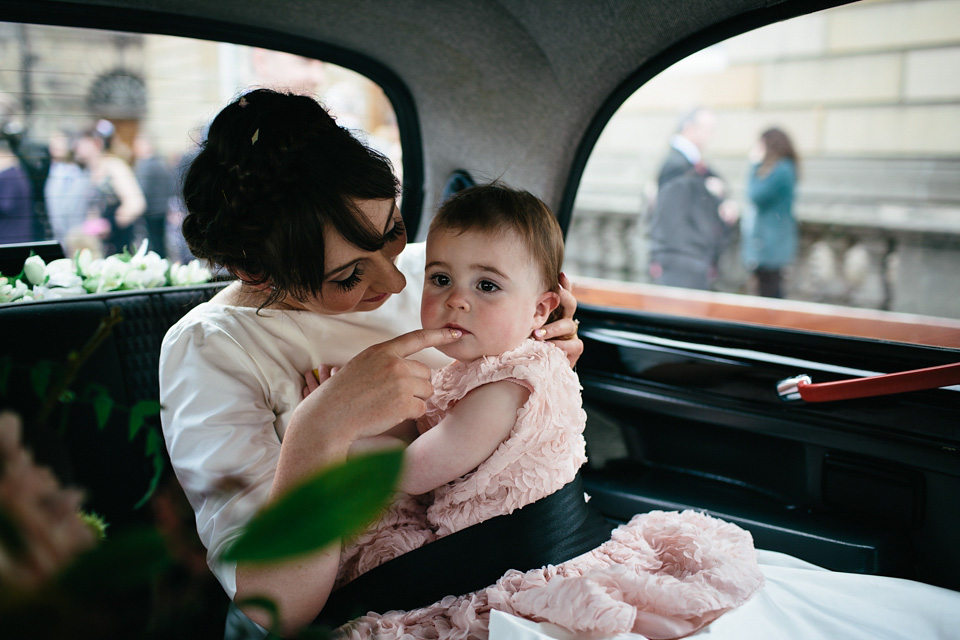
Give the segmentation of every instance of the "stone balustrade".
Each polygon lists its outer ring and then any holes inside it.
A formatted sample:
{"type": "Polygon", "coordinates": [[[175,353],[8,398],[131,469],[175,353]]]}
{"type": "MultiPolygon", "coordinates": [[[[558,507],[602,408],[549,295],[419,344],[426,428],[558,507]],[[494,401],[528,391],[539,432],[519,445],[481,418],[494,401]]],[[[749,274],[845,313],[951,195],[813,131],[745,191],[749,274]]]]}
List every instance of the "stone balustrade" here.
{"type": "MultiPolygon", "coordinates": [[[[960,210],[948,202],[911,202],[903,197],[887,203],[872,201],[868,194],[840,194],[815,187],[801,193],[796,208],[801,227],[798,258],[785,272],[786,297],[791,299],[960,319],[960,285],[956,282],[960,269],[960,210]]],[[[572,274],[633,282],[648,282],[648,216],[645,196],[625,192],[618,195],[582,195],[576,204],[567,237],[566,271],[572,274]]],[[[739,260],[739,235],[735,233],[721,259],[718,291],[752,294],[752,282],[739,260]]]]}

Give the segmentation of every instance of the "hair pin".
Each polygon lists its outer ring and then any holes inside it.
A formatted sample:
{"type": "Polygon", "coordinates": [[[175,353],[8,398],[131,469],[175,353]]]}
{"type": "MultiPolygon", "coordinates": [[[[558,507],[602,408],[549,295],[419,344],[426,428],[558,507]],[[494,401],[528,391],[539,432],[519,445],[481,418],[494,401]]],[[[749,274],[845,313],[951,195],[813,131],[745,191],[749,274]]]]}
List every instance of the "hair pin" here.
{"type": "Polygon", "coordinates": [[[259,137],[259,127],[254,133],[251,138],[251,145],[253,145],[258,141],[259,137]]]}

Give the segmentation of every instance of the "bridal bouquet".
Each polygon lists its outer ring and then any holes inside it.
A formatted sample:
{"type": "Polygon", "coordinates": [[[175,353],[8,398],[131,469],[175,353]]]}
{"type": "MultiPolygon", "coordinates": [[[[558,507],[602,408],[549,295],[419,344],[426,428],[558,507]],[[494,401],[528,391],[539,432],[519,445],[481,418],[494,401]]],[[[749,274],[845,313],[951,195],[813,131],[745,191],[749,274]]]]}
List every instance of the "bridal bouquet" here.
{"type": "Polygon", "coordinates": [[[63,258],[46,263],[39,255],[32,255],[25,261],[22,271],[17,276],[6,276],[0,273],[0,303],[20,302],[78,296],[112,291],[201,284],[209,281],[213,274],[196,259],[184,264],[177,262],[171,263],[154,252],[148,250],[149,242],[145,239],[134,255],[126,251],[103,258],[94,258],[89,249],[83,249],[72,258],[63,258]]]}

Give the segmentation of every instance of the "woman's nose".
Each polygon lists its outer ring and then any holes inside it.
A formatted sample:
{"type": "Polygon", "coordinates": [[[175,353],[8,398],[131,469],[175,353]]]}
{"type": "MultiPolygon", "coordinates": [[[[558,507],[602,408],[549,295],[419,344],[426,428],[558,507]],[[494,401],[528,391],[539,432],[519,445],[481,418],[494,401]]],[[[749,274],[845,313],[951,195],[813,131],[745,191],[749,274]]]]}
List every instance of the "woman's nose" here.
{"type": "Polygon", "coordinates": [[[406,281],[404,276],[396,266],[391,258],[380,252],[378,252],[379,259],[376,261],[380,271],[380,275],[378,279],[378,287],[382,292],[394,294],[398,293],[405,287],[406,281]]]}

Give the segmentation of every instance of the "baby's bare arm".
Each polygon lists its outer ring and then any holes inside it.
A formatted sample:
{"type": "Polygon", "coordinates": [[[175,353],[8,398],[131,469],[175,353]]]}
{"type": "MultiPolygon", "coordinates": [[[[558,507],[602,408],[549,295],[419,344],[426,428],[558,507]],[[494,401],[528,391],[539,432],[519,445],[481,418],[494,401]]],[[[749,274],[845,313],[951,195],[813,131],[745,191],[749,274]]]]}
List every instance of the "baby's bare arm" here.
{"type": "Polygon", "coordinates": [[[511,381],[498,381],[474,389],[458,402],[440,423],[416,439],[406,450],[405,468],[399,489],[413,495],[420,495],[458,478],[474,469],[484,460],[489,457],[510,433],[517,419],[517,412],[529,398],[529,389],[511,381]]]}

